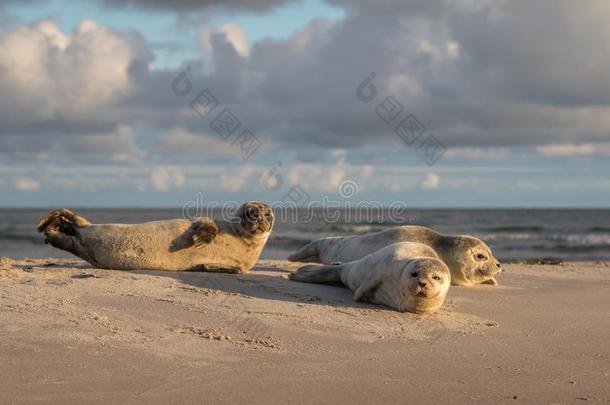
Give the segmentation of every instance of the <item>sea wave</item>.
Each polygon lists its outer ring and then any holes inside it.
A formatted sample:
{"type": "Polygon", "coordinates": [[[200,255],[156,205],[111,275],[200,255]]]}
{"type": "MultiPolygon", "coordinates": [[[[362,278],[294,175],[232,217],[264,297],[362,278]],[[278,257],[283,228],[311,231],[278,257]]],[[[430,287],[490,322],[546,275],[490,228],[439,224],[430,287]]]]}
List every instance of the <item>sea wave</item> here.
{"type": "Polygon", "coordinates": [[[540,233],[545,232],[549,230],[548,228],[542,226],[520,225],[522,226],[517,225],[508,226],[488,227],[479,228],[479,231],[486,232],[511,233],[523,232],[540,233]]]}
{"type": "MultiPolygon", "coordinates": [[[[425,225],[447,234],[468,234],[476,236],[488,243],[498,258],[517,259],[540,258],[549,256],[577,260],[610,260],[610,210],[458,210],[410,209],[397,220],[391,220],[387,212],[372,218],[376,221],[357,220],[358,216],[353,213],[341,212],[337,221],[327,221],[321,210],[314,212],[312,217],[299,214],[296,219],[284,220],[278,214],[272,235],[267,244],[278,252],[277,256],[282,257],[316,239],[327,236],[360,235],[402,225],[425,225]]],[[[43,236],[37,233],[34,227],[36,222],[47,210],[22,210],[6,209],[0,211],[0,255],[14,256],[21,250],[22,257],[48,255],[50,250],[44,247],[43,236]]],[[[80,212],[94,222],[102,223],[107,222],[132,223],[176,217],[176,210],[84,210],[80,212]]]]}
{"type": "Polygon", "coordinates": [[[0,241],[14,241],[34,243],[39,243],[43,240],[40,236],[34,233],[30,234],[13,232],[0,232],[0,241]]]}
{"type": "Polygon", "coordinates": [[[588,232],[597,233],[610,233],[610,227],[599,226],[595,226],[587,229],[588,232]]]}

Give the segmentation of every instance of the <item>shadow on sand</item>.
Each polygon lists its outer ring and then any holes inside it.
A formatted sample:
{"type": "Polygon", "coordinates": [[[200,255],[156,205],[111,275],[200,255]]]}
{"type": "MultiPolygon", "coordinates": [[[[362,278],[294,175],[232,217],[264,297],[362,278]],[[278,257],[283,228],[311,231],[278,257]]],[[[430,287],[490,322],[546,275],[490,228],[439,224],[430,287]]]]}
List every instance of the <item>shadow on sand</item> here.
{"type": "Polygon", "coordinates": [[[15,266],[25,272],[42,269],[51,270],[56,267],[66,267],[83,271],[95,271],[95,273],[84,273],[74,275],[70,278],[78,279],[101,278],[105,271],[115,271],[123,273],[166,277],[192,287],[219,291],[224,293],[268,300],[358,309],[392,310],[383,306],[354,301],[353,292],[341,284],[315,284],[292,281],[287,277],[293,270],[260,263],[247,274],[237,274],[195,271],[174,272],[170,271],[144,270],[131,270],[127,271],[99,269],[81,260],[49,259],[44,263],[26,262],[15,266]]]}
{"type": "Polygon", "coordinates": [[[247,274],[236,274],[205,272],[170,272],[143,270],[131,271],[137,274],[147,274],[171,278],[187,285],[198,288],[202,288],[220,291],[231,294],[237,294],[261,299],[291,302],[306,304],[312,304],[363,309],[388,309],[381,306],[353,301],[353,291],[340,284],[332,285],[303,283],[294,281],[287,278],[290,270],[259,264],[247,274]],[[277,273],[277,277],[268,273],[277,273]]]}

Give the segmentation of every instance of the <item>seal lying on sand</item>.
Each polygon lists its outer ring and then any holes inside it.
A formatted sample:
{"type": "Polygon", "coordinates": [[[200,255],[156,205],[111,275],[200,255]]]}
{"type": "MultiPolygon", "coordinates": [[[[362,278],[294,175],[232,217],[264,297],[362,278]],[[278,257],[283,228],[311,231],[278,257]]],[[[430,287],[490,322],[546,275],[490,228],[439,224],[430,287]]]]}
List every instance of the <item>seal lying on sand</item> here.
{"type": "Polygon", "coordinates": [[[479,239],[469,236],[449,236],[440,234],[429,228],[418,226],[401,226],[378,232],[358,236],[338,237],[331,237],[314,240],[303,248],[288,257],[289,261],[314,262],[329,264],[339,262],[348,262],[357,260],[390,244],[401,242],[415,242],[422,243],[434,249],[438,256],[450,268],[453,285],[469,286],[476,284],[488,284],[497,285],[494,276],[501,272],[501,266],[499,262],[493,255],[489,247],[479,239]]]}
{"type": "Polygon", "coordinates": [[[267,204],[256,201],[250,201],[239,208],[234,218],[227,221],[215,221],[207,217],[199,217],[192,220],[181,219],[132,224],[92,224],[82,217],[66,209],[55,210],[44,216],[38,224],[37,229],[46,235],[45,242],[55,247],[72,253],[99,268],[124,270],[145,269],[174,271],[201,270],[240,273],[247,272],[255,265],[270,233],[274,220],[273,212],[267,204]]]}
{"type": "Polygon", "coordinates": [[[438,309],[443,303],[449,289],[451,278],[449,269],[437,256],[434,250],[428,246],[418,243],[403,242],[387,246],[358,260],[342,264],[326,265],[315,264],[303,266],[296,272],[289,275],[292,280],[313,283],[324,283],[341,282],[355,292],[354,297],[357,301],[365,297],[375,303],[382,304],[402,312],[429,313],[438,309]]]}

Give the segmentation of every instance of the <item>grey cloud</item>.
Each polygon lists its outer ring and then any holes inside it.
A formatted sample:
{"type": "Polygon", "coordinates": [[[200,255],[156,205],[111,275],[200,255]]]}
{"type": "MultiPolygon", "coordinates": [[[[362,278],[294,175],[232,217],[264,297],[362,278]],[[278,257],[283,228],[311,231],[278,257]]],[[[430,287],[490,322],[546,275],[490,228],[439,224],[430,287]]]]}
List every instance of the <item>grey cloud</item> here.
{"type": "Polygon", "coordinates": [[[372,16],[383,14],[400,15],[408,15],[411,17],[422,17],[428,19],[440,19],[446,16],[450,8],[451,3],[459,3],[461,0],[455,0],[451,1],[445,0],[407,0],[403,1],[391,0],[379,0],[375,1],[361,0],[327,0],[328,3],[336,5],[356,13],[365,14],[372,16]]]}
{"type": "Polygon", "coordinates": [[[241,100],[248,106],[256,105],[261,107],[253,119],[260,127],[270,129],[278,140],[298,144],[314,143],[324,146],[354,147],[358,145],[389,142],[396,135],[374,115],[375,105],[386,95],[392,95],[449,146],[542,144],[552,142],[599,140],[608,137],[609,122],[606,118],[609,105],[610,46],[601,40],[608,29],[604,21],[609,5],[600,1],[591,2],[589,7],[574,1],[557,2],[542,1],[531,3],[515,2],[443,3],[404,2],[390,14],[389,2],[384,2],[374,13],[372,3],[357,4],[346,20],[333,25],[316,22],[310,24],[296,36],[286,41],[266,41],[254,45],[245,72],[253,96],[241,100]],[[370,71],[377,71],[378,100],[365,106],[355,98],[354,91],[359,81],[370,71]],[[414,88],[400,87],[400,79],[411,80],[414,88]],[[448,51],[449,44],[455,44],[458,54],[451,58],[448,51]],[[601,107],[598,111],[583,112],[580,107],[601,107]]]}
{"type": "Polygon", "coordinates": [[[585,3],[574,1],[537,0],[532,2],[505,2],[499,10],[488,7],[469,15],[455,13],[450,20],[450,30],[455,39],[460,43],[464,58],[459,72],[461,77],[469,79],[469,84],[479,83],[478,87],[486,86],[489,91],[500,92],[506,98],[511,97],[516,100],[551,105],[565,106],[610,105],[610,44],[602,39],[610,36],[610,27],[607,17],[610,13],[610,3],[603,1],[593,1],[585,3]]]}
{"type": "Polygon", "coordinates": [[[238,9],[257,11],[264,11],[272,8],[278,5],[286,3],[292,0],[255,0],[251,1],[243,0],[230,0],[226,1],[212,0],[176,0],[172,1],[158,0],[103,0],[104,4],[114,7],[123,7],[128,6],[167,10],[185,11],[192,10],[198,10],[212,7],[216,7],[228,9],[238,9]]]}
{"type": "MultiPolygon", "coordinates": [[[[213,33],[210,38],[211,56],[185,62],[179,70],[151,70],[149,66],[153,56],[147,41],[135,33],[120,35],[130,51],[128,60],[129,86],[120,89],[120,97],[95,109],[95,113],[73,116],[53,115],[44,119],[32,120],[30,110],[19,109],[1,117],[0,134],[77,134],[112,133],[122,124],[161,133],[178,127],[196,133],[210,133],[209,120],[200,119],[187,105],[204,88],[210,89],[224,107],[229,107],[243,124],[275,150],[293,151],[304,160],[315,159],[315,148],[375,149],[378,156],[400,144],[390,125],[385,124],[375,113],[375,108],[386,96],[393,95],[404,107],[403,116],[411,112],[447,146],[505,146],[591,142],[610,139],[610,79],[610,45],[603,41],[610,29],[603,16],[609,15],[610,5],[601,1],[589,1],[587,7],[574,1],[499,2],[475,1],[421,1],[345,2],[337,0],[333,2],[349,10],[342,21],[314,20],[288,39],[267,39],[253,43],[248,57],[240,56],[225,34],[213,33]],[[187,65],[191,67],[192,93],[181,98],[171,92],[171,81],[187,65]],[[356,87],[370,72],[376,72],[377,98],[365,104],[356,97],[356,87]]],[[[151,157],[162,155],[164,148],[178,156],[184,147],[175,140],[156,143],[151,157]]],[[[13,102],[3,91],[1,104],[13,102]]],[[[84,143],[81,152],[96,145],[84,143]]],[[[142,4],[138,1],[127,1],[120,4],[142,4]]],[[[176,7],[187,7],[187,1],[176,7]]]]}
{"type": "Polygon", "coordinates": [[[117,119],[121,114],[113,108],[118,100],[129,92],[132,73],[141,69],[147,58],[145,41],[137,34],[120,34],[90,21],[83,21],[77,27],[73,35],[69,36],[62,32],[55,22],[44,19],[30,27],[22,27],[0,34],[0,53],[9,54],[10,58],[0,59],[0,135],[31,133],[66,133],[95,132],[115,126],[120,123],[117,119]]]}

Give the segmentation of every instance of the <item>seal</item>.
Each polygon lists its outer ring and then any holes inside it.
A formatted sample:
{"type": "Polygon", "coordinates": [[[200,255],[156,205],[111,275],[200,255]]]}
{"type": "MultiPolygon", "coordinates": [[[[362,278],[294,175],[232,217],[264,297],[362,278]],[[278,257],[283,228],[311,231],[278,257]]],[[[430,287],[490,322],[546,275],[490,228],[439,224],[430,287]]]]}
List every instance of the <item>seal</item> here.
{"type": "Polygon", "coordinates": [[[98,268],[124,270],[142,269],[176,271],[200,270],[220,272],[243,273],[248,271],[255,265],[270,234],[274,220],[273,212],[267,204],[257,201],[251,201],[242,205],[230,219],[222,221],[216,221],[207,217],[199,217],[192,220],[182,219],[158,221],[135,224],[93,224],[81,216],[66,209],[54,210],[43,217],[37,225],[37,230],[44,233],[46,237],[45,242],[55,247],[72,253],[98,268]]]}
{"type": "Polygon", "coordinates": [[[342,237],[331,237],[314,240],[298,251],[289,256],[287,260],[302,262],[315,262],[327,264],[353,261],[391,244],[401,242],[415,242],[422,243],[434,249],[438,256],[450,268],[453,285],[468,286],[479,284],[498,285],[495,276],[502,271],[499,261],[494,257],[490,248],[481,240],[468,235],[456,236],[443,235],[427,227],[409,225],[391,228],[383,231],[363,235],[342,237]]]}
{"type": "Polygon", "coordinates": [[[443,304],[451,282],[451,275],[449,269],[437,256],[434,250],[428,246],[420,243],[404,242],[390,245],[365,256],[361,259],[342,264],[322,265],[315,264],[303,266],[289,276],[292,280],[313,283],[328,283],[341,282],[354,292],[354,299],[358,301],[365,298],[375,303],[385,305],[401,312],[428,313],[434,312],[443,304]]]}

